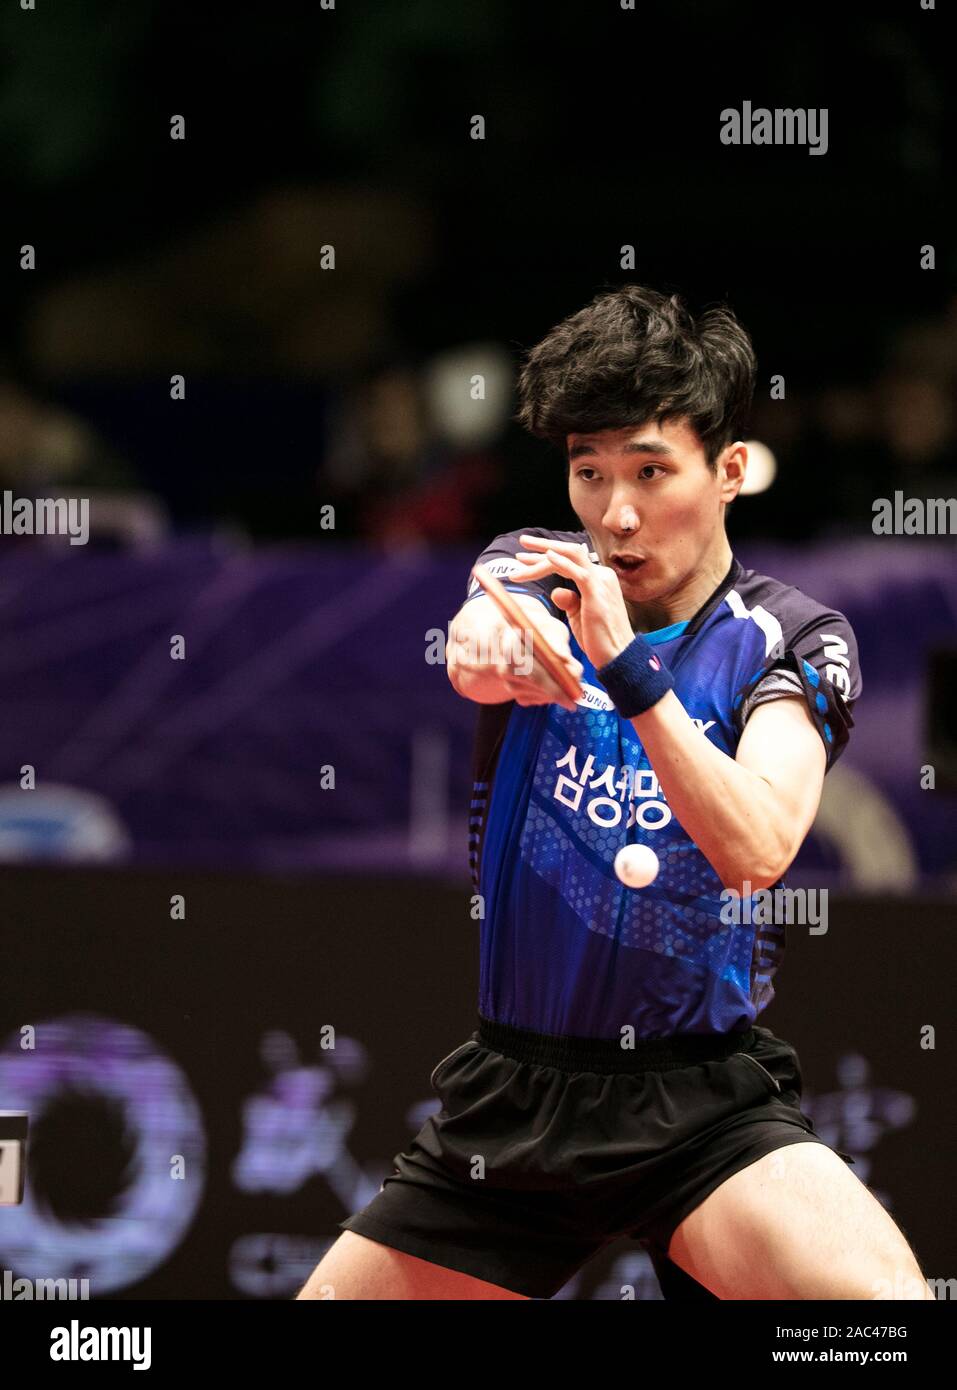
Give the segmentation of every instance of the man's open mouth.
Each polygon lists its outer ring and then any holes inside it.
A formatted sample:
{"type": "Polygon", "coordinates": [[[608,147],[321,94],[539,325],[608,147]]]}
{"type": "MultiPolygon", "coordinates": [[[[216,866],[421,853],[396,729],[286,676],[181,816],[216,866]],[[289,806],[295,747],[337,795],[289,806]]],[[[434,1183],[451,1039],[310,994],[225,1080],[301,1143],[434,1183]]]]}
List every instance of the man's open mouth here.
{"type": "Polygon", "coordinates": [[[646,562],[645,558],[626,554],[614,554],[609,557],[608,564],[620,575],[634,575],[646,562]]]}

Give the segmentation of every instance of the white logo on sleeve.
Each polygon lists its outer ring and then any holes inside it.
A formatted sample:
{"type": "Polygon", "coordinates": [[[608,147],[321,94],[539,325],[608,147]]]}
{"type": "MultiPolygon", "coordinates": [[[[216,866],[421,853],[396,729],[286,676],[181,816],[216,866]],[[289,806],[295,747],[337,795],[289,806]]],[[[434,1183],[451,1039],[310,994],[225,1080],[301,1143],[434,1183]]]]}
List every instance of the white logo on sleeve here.
{"type": "Polygon", "coordinates": [[[850,679],[849,670],[850,664],[848,643],[838,635],[834,634],[820,633],[820,639],[824,647],[824,654],[829,662],[825,669],[825,677],[846,695],[850,695],[850,679]]]}
{"type": "MultiPolygon", "coordinates": [[[[500,559],[492,561],[484,562],[484,568],[493,576],[500,579],[507,579],[523,568],[522,562],[514,559],[500,559]]],[[[481,586],[478,580],[473,578],[469,586],[468,598],[481,591],[481,586]]]]}

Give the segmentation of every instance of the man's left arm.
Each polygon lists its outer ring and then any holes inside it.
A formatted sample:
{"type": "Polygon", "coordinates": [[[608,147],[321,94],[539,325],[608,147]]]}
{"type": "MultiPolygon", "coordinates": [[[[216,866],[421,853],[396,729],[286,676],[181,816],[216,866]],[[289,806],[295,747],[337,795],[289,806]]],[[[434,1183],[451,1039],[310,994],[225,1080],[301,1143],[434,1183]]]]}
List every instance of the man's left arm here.
{"type": "Polygon", "coordinates": [[[632,722],[675,818],[712,865],[724,886],[748,895],[774,884],[788,869],[812,825],[820,803],[826,764],[825,747],[802,699],[788,696],[759,705],[747,720],[734,759],[715,746],[693,722],[672,690],[661,699],[632,722]]]}

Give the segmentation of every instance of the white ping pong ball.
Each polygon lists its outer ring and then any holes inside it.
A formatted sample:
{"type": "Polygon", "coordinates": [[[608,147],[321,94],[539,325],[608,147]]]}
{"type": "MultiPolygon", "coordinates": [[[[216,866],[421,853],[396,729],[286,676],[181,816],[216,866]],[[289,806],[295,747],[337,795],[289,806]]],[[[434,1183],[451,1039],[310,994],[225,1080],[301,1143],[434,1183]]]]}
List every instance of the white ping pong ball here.
{"type": "Polygon", "coordinates": [[[621,882],[631,888],[642,888],[653,882],[659,871],[659,861],[657,855],[649,846],[642,844],[629,844],[620,849],[616,855],[614,862],[615,873],[621,882]]]}

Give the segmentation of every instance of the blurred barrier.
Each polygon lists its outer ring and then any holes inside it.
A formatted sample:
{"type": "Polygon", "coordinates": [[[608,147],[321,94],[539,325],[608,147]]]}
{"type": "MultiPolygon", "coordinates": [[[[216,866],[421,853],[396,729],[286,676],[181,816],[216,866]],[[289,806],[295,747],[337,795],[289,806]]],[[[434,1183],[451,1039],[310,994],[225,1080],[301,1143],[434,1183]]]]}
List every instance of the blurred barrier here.
{"type": "MultiPolygon", "coordinates": [[[[3,870],[3,995],[0,1004],[0,1108],[28,1111],[30,1123],[26,1193],[22,1206],[0,1208],[0,1267],[23,1279],[89,1278],[91,1296],[289,1298],[338,1232],[336,1222],[373,1197],[397,1153],[439,1103],[428,1082],[432,1070],[475,1026],[478,927],[470,916],[467,884],[368,876],[302,879],[20,868],[3,870]],[[174,896],[186,917],[171,921],[174,896]]],[[[791,927],[776,1001],[759,1020],[797,1047],[805,1080],[802,1107],[823,1139],[855,1157],[855,1168],[914,1242],[930,1278],[954,1277],[955,1230],[948,1197],[957,1150],[948,1101],[954,1082],[951,1053],[934,1051],[929,1030],[950,1021],[957,948],[951,905],[844,898],[832,902],[827,935],[791,927]]],[[[658,1285],[644,1249],[621,1240],[586,1267],[559,1296],[621,1298],[621,1284],[632,1284],[639,1298],[658,1298],[658,1285]]]]}
{"type": "MultiPolygon", "coordinates": [[[[7,859],[326,870],[464,871],[473,707],[455,695],[444,676],[444,633],[461,600],[475,551],[390,553],[337,544],[242,551],[217,540],[181,540],[133,553],[50,553],[23,546],[0,556],[0,857],[7,859]]],[[[799,549],[749,546],[738,551],[744,564],[790,582],[847,614],[857,634],[865,683],[850,748],[830,776],[817,828],[796,864],[794,879],[865,888],[954,890],[953,784],[932,787],[935,754],[927,729],[949,724],[950,714],[930,710],[930,665],[957,647],[957,558],[949,545],[910,538],[837,543],[799,549]]]]}

